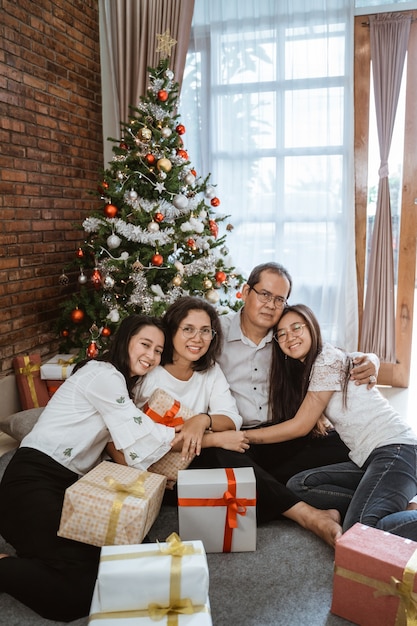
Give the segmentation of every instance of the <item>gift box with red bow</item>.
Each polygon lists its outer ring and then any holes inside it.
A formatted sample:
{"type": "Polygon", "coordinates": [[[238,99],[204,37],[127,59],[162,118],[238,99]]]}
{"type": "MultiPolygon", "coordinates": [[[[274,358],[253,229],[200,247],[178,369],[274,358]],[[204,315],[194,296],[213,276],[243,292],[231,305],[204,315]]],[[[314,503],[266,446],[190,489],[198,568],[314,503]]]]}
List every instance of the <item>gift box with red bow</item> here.
{"type": "Polygon", "coordinates": [[[81,542],[98,546],[109,545],[136,544],[141,542],[153,524],[160,510],[165,489],[166,477],[107,461],[103,461],[66,490],[58,535],[81,542]]]}
{"type": "Polygon", "coordinates": [[[417,585],[415,580],[417,571],[417,542],[358,523],[344,533],[336,543],[335,556],[335,564],[331,612],[361,626],[372,626],[377,625],[392,626],[417,623],[417,585]]]}
{"type": "MultiPolygon", "coordinates": [[[[184,406],[177,400],[161,389],[156,389],[142,409],[153,420],[164,425],[174,427],[178,424],[182,424],[187,419],[195,415],[196,412],[184,406]]],[[[147,469],[151,472],[155,472],[167,477],[167,488],[172,489],[177,480],[178,471],[187,468],[191,461],[184,460],[180,452],[170,451],[159,460],[147,469]]]]}
{"type": "Polygon", "coordinates": [[[106,546],[102,548],[97,579],[90,614],[89,623],[115,625],[130,622],[129,618],[135,618],[133,622],[144,626],[156,623],[183,626],[208,626],[212,625],[208,603],[209,575],[206,555],[201,541],[183,542],[176,533],[172,533],[165,542],[127,546],[106,546]]]}
{"type": "Polygon", "coordinates": [[[50,398],[46,383],[40,376],[41,358],[40,354],[32,354],[30,355],[18,356],[13,359],[13,364],[20,400],[22,410],[43,407],[47,404],[50,398]]]}
{"type": "Polygon", "coordinates": [[[253,468],[227,468],[225,469],[207,469],[183,470],[178,472],[178,500],[179,528],[180,536],[185,540],[194,540],[199,539],[203,541],[206,552],[229,552],[252,551],[256,550],[256,482],[253,468]]]}

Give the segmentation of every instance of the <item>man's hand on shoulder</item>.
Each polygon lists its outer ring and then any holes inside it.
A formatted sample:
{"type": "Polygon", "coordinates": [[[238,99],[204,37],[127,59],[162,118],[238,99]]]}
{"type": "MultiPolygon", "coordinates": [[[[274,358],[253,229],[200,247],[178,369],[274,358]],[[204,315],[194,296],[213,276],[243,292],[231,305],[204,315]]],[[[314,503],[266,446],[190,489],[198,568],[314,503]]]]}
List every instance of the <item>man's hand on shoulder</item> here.
{"type": "Polygon", "coordinates": [[[377,356],[373,354],[358,354],[353,359],[354,366],[351,371],[350,379],[355,381],[356,385],[366,384],[368,389],[370,389],[376,385],[379,366],[379,360],[377,356]]]}

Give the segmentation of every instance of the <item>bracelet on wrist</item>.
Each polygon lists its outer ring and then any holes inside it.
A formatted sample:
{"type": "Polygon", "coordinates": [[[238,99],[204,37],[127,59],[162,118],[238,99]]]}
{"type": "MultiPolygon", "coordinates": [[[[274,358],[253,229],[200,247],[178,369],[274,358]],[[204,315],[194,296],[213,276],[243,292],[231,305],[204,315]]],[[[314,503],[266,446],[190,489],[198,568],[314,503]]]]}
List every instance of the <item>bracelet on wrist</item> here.
{"type": "Polygon", "coordinates": [[[212,432],[213,432],[212,423],[212,417],[207,413],[203,414],[206,415],[207,415],[209,419],[210,420],[209,425],[206,429],[207,431],[212,432]]]}

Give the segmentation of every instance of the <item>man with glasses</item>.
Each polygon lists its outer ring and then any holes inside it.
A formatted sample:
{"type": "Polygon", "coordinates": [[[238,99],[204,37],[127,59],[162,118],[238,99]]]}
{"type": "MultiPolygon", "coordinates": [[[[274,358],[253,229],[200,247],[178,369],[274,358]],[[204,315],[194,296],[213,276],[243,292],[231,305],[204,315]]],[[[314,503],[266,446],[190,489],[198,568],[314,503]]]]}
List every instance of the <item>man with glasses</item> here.
{"type": "MultiPolygon", "coordinates": [[[[222,352],[218,361],[226,377],[243,421],[243,430],[267,425],[270,420],[270,414],[268,409],[270,368],[271,364],[273,333],[291,292],[292,280],[287,270],[278,263],[270,262],[255,266],[242,290],[243,308],[238,312],[220,316],[224,337],[222,352]]],[[[223,467],[232,466],[253,465],[256,469],[257,477],[262,476],[258,484],[263,489],[269,489],[275,494],[270,500],[273,505],[268,511],[264,504],[268,499],[264,492],[261,498],[262,508],[258,507],[258,521],[264,522],[277,518],[277,501],[281,502],[279,514],[295,521],[332,544],[339,534],[336,516],[328,511],[320,511],[299,500],[285,485],[289,478],[302,470],[348,460],[348,450],[333,430],[329,435],[317,437],[309,436],[284,443],[252,445],[246,455],[213,448],[205,457],[216,455],[214,463],[223,467]]],[[[362,355],[357,358],[353,376],[359,384],[367,384],[370,388],[376,381],[378,360],[375,355],[362,355]]]]}

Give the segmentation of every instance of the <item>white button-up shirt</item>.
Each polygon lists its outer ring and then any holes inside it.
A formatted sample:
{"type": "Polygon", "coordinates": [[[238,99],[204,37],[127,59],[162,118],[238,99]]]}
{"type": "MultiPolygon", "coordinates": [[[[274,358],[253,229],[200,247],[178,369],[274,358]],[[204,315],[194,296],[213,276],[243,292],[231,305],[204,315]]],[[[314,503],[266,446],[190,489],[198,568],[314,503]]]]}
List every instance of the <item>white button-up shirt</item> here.
{"type": "Polygon", "coordinates": [[[273,334],[270,330],[258,345],[245,336],[241,329],[241,311],[219,316],[224,336],[224,341],[221,356],[217,359],[230,386],[231,391],[236,401],[239,413],[243,420],[243,428],[248,428],[265,424],[269,419],[268,405],[270,368],[271,366],[273,334]]]}

